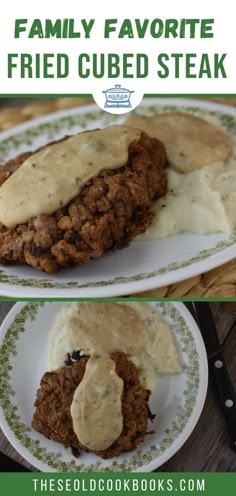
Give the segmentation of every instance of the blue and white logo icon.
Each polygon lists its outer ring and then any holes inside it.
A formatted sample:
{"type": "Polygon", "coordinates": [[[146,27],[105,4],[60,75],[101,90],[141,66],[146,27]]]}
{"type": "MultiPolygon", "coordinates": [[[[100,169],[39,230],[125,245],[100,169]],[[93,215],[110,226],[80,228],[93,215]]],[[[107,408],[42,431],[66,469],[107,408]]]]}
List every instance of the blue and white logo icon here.
{"type": "Polygon", "coordinates": [[[118,84],[113,88],[111,88],[104,91],[103,92],[105,95],[105,101],[104,108],[132,108],[131,101],[130,102],[131,96],[131,94],[135,92],[134,91],[124,88],[120,87],[122,86],[118,84]]]}
{"type": "MultiPolygon", "coordinates": [[[[93,92],[93,97],[97,105],[104,111],[111,114],[118,115],[126,114],[133,111],[141,102],[143,97],[143,85],[140,89],[138,83],[132,80],[132,89],[127,89],[125,80],[123,81],[120,79],[117,81],[121,84],[117,84],[113,87],[110,86],[111,82],[108,78],[107,81],[102,80],[96,82],[97,84],[93,92]]],[[[141,85],[141,81],[137,82],[141,85]]]]}

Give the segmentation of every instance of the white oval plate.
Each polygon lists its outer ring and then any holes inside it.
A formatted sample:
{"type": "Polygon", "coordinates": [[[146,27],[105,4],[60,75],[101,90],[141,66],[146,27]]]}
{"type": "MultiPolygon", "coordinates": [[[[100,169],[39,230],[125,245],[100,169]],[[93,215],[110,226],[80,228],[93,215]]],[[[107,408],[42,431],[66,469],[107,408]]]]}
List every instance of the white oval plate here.
{"type": "MultiPolygon", "coordinates": [[[[0,267],[0,294],[8,296],[26,297],[99,297],[116,296],[130,294],[168,285],[191,277],[223,264],[235,257],[236,232],[230,235],[220,233],[205,235],[186,233],[178,234],[161,240],[151,241],[134,241],[131,246],[123,250],[108,254],[83,266],[78,266],[72,269],[64,269],[57,275],[53,277],[24,265],[0,267]]],[[[35,150],[40,146],[68,134],[73,134],[83,130],[106,126],[116,122],[120,123],[127,118],[105,113],[95,105],[88,105],[48,115],[25,123],[0,135],[0,164],[26,150],[35,150]]],[[[206,101],[202,102],[184,99],[156,99],[144,99],[137,111],[147,115],[162,111],[183,111],[198,114],[199,109],[210,111],[213,115],[217,115],[225,126],[232,131],[236,130],[236,109],[206,101]]]]}
{"type": "Polygon", "coordinates": [[[41,377],[47,369],[47,356],[48,332],[62,304],[58,302],[17,303],[6,318],[1,328],[0,355],[0,426],[11,443],[20,454],[33,465],[42,471],[84,472],[89,471],[113,471],[117,472],[152,471],[161,465],[177,452],[190,435],[200,416],[204,403],[207,389],[208,373],[206,353],[200,332],[194,320],[182,303],[160,302],[149,302],[171,326],[185,367],[181,374],[171,375],[160,378],[151,397],[150,405],[152,412],[157,414],[155,421],[150,426],[156,433],[146,437],[144,442],[133,452],[108,460],[103,460],[90,453],[81,452],[79,460],[72,456],[70,449],[66,449],[59,444],[45,438],[30,427],[34,409],[34,402],[41,377]]]}

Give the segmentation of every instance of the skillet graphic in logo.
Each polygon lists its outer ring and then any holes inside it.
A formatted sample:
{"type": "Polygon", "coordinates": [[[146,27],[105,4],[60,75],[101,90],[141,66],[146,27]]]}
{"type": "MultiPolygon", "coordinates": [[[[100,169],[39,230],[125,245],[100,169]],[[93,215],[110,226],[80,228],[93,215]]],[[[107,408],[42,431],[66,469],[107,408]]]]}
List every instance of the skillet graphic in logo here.
{"type": "Polygon", "coordinates": [[[131,97],[131,94],[135,92],[134,91],[124,88],[120,87],[122,86],[118,84],[116,84],[114,88],[112,88],[102,91],[105,95],[105,101],[104,108],[132,108],[131,101],[130,102],[131,97]]]}

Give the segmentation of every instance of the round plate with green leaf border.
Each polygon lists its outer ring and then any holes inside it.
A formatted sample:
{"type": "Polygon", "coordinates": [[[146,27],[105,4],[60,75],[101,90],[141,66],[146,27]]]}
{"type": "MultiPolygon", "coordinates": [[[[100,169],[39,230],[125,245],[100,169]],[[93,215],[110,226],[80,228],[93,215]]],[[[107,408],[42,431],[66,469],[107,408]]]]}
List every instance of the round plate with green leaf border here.
{"type": "MultiPolygon", "coordinates": [[[[221,265],[235,257],[236,231],[231,234],[221,233],[202,235],[187,233],[183,233],[171,236],[164,239],[151,241],[135,241],[127,248],[104,256],[87,264],[68,269],[63,269],[55,276],[51,276],[24,265],[0,266],[0,294],[7,296],[26,297],[99,297],[126,295],[168,285],[191,277],[221,265]]],[[[123,122],[126,117],[108,114],[95,105],[87,105],[47,115],[25,123],[0,135],[0,163],[4,163],[7,159],[17,156],[20,152],[28,150],[35,150],[40,146],[69,134],[123,122]]],[[[135,111],[147,115],[152,115],[159,112],[168,112],[183,111],[204,117],[208,115],[217,117],[228,132],[235,133],[236,127],[236,109],[211,102],[185,99],[152,99],[146,98],[135,111]]]]}
{"type": "Polygon", "coordinates": [[[145,441],[134,451],[109,460],[103,460],[93,454],[82,452],[79,459],[73,457],[70,450],[46,438],[31,428],[31,422],[34,409],[34,402],[41,377],[47,369],[47,357],[48,333],[59,310],[66,303],[58,302],[31,302],[16,304],[6,318],[1,329],[0,352],[0,425],[8,439],[18,452],[34,466],[43,471],[79,472],[94,471],[113,471],[117,472],[152,471],[161,465],[177,452],[190,435],[200,416],[204,403],[207,389],[208,373],[206,353],[199,329],[192,317],[182,303],[162,302],[148,302],[171,327],[183,366],[183,370],[180,374],[161,376],[158,380],[150,399],[151,412],[157,414],[154,423],[149,426],[154,433],[146,437],[145,441]]]}

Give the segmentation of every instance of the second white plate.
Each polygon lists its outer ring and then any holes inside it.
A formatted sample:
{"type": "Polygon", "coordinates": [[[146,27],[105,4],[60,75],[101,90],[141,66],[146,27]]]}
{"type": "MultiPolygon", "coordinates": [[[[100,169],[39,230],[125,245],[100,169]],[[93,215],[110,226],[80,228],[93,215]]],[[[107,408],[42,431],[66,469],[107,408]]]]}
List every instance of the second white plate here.
{"type": "Polygon", "coordinates": [[[201,413],[205,399],[208,379],[208,370],[206,354],[200,332],[195,322],[182,303],[156,302],[149,303],[171,326],[179,348],[184,366],[182,374],[171,375],[160,378],[152,395],[150,405],[152,412],[158,415],[151,427],[156,433],[146,437],[145,441],[134,451],[109,460],[103,460],[93,454],[82,452],[79,459],[74,458],[70,451],[59,444],[45,438],[30,427],[34,409],[34,404],[41,377],[47,369],[48,332],[62,304],[53,302],[35,303],[17,303],[5,320],[1,329],[0,354],[0,424],[6,436],[18,452],[33,465],[42,471],[61,471],[65,472],[108,471],[122,472],[149,471],[156,469],[177,452],[190,435],[201,413]]]}

